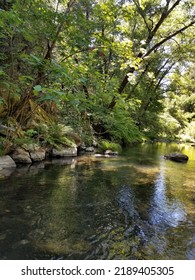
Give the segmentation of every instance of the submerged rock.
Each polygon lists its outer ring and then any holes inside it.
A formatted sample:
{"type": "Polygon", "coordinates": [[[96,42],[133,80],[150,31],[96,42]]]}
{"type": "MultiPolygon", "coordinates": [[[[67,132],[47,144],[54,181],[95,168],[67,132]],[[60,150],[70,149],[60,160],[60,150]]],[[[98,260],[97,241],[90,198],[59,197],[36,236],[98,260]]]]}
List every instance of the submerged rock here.
{"type": "Polygon", "coordinates": [[[179,153],[173,153],[169,155],[165,155],[164,158],[167,159],[177,162],[187,162],[189,158],[188,157],[187,155],[179,153]]]}

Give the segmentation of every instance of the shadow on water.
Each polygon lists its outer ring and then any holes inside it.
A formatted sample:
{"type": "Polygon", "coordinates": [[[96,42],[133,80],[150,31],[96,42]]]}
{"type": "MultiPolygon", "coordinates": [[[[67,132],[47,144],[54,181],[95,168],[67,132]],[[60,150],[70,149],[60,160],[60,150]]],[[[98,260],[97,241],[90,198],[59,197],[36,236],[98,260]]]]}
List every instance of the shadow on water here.
{"type": "Polygon", "coordinates": [[[11,177],[0,181],[0,259],[7,259],[195,259],[195,151],[193,147],[181,145],[159,144],[149,145],[145,144],[129,148],[120,157],[99,159],[91,157],[81,157],[76,160],[68,162],[64,161],[56,161],[55,165],[47,164],[35,167],[28,167],[18,168],[11,177]],[[187,164],[180,164],[164,160],[162,155],[174,151],[182,151],[189,155],[189,160],[187,164]]]}

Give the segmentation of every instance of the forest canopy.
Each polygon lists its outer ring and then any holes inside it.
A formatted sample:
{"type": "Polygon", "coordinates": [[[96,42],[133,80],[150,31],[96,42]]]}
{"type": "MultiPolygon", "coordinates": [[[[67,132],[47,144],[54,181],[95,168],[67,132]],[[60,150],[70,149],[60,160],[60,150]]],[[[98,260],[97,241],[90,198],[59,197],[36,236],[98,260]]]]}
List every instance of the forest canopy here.
{"type": "Polygon", "coordinates": [[[0,0],[0,128],[1,140],[3,149],[8,152],[13,143],[17,144],[29,141],[48,143],[52,145],[64,144],[70,146],[78,136],[83,144],[90,145],[97,141],[102,141],[106,140],[122,144],[126,144],[147,139],[167,139],[172,140],[195,141],[195,96],[194,91],[195,63],[195,39],[194,35],[195,15],[195,0],[83,0],[79,1],[75,0],[0,0]]]}

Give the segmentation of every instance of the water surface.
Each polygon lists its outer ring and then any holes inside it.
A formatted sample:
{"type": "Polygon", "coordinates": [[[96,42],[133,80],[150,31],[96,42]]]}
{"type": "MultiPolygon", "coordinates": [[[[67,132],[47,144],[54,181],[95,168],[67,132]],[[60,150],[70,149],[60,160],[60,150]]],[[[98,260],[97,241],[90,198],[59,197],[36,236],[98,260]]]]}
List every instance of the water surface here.
{"type": "Polygon", "coordinates": [[[148,259],[195,259],[195,148],[189,145],[177,144],[143,144],[126,149],[119,157],[110,158],[80,157],[70,161],[68,165],[63,161],[57,161],[53,164],[45,163],[30,167],[24,166],[17,169],[9,178],[0,180],[0,259],[148,259]],[[163,159],[163,154],[178,151],[185,153],[189,156],[189,161],[185,164],[172,162],[163,159]]]}

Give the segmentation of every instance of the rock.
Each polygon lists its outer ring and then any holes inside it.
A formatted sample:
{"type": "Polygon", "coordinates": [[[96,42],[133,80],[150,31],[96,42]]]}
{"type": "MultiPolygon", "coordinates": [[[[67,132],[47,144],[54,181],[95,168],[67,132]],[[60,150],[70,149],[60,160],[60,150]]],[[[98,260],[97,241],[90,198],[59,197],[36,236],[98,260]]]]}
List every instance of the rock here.
{"type": "Polygon", "coordinates": [[[32,163],[32,160],[31,160],[29,152],[25,150],[22,148],[16,148],[14,152],[11,155],[12,159],[17,163],[32,163]]]}
{"type": "Polygon", "coordinates": [[[104,154],[107,156],[118,156],[118,152],[117,151],[107,150],[106,150],[104,154]]]}
{"type": "Polygon", "coordinates": [[[32,152],[40,150],[41,148],[38,144],[34,144],[33,143],[29,144],[23,144],[21,148],[22,148],[27,151],[32,152]]]}
{"type": "Polygon", "coordinates": [[[0,169],[9,168],[15,168],[16,166],[15,162],[14,161],[10,156],[6,155],[4,156],[0,156],[0,169]]]}
{"type": "Polygon", "coordinates": [[[177,162],[187,162],[188,160],[188,156],[184,154],[176,153],[172,153],[174,154],[166,155],[165,154],[164,158],[167,159],[177,162]]]}
{"type": "Polygon", "coordinates": [[[31,160],[34,162],[38,162],[44,160],[46,156],[46,151],[37,144],[31,144],[27,145],[25,143],[22,147],[25,151],[29,152],[31,160]]]}
{"type": "Polygon", "coordinates": [[[76,147],[72,148],[68,147],[70,148],[63,148],[59,150],[58,150],[54,148],[52,150],[51,156],[56,157],[68,157],[77,156],[77,149],[76,147]]]}
{"type": "Polygon", "coordinates": [[[37,162],[41,161],[45,159],[46,153],[45,151],[40,149],[40,150],[32,152],[30,152],[30,157],[33,162],[37,162]]]}
{"type": "Polygon", "coordinates": [[[90,153],[94,153],[95,151],[94,147],[92,146],[88,146],[90,147],[86,147],[85,152],[90,153]]]}

